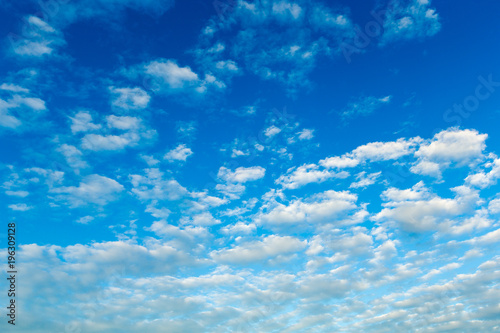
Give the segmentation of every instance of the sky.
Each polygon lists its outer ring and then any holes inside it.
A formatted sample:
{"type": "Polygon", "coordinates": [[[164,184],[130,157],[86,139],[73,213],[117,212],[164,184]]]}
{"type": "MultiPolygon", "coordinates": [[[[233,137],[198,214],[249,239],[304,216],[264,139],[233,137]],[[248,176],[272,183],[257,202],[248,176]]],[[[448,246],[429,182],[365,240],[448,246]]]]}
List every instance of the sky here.
{"type": "MultiPolygon", "coordinates": [[[[6,255],[8,222],[16,221],[18,287],[16,327],[10,326],[2,312],[1,332],[391,332],[500,332],[500,196],[498,192],[500,173],[500,45],[499,3],[495,1],[393,0],[360,1],[276,0],[24,0],[0,2],[0,147],[1,247],[6,255]]],[[[8,306],[6,268],[0,281],[2,307],[8,306]]]]}

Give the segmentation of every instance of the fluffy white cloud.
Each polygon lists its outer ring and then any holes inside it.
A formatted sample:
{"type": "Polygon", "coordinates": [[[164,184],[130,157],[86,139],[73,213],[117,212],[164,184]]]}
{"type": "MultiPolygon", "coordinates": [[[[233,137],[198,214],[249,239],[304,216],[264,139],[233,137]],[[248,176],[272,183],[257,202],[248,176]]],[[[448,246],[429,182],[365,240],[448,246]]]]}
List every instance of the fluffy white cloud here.
{"type": "Polygon", "coordinates": [[[331,190],[315,195],[305,201],[300,199],[293,200],[287,204],[278,203],[267,212],[258,213],[257,220],[260,223],[274,225],[305,224],[327,221],[328,222],[333,222],[339,218],[342,214],[355,208],[357,199],[357,195],[347,192],[338,192],[331,190]]]}
{"type": "Polygon", "coordinates": [[[295,237],[285,236],[283,237],[272,235],[265,238],[261,241],[248,242],[234,247],[233,248],[214,251],[209,255],[217,262],[235,264],[246,264],[260,261],[274,257],[279,255],[298,252],[306,247],[307,241],[301,241],[295,237]]]}
{"type": "MultiPolygon", "coordinates": [[[[44,101],[39,98],[33,97],[28,97],[23,94],[12,94],[9,99],[4,100],[0,98],[0,126],[14,129],[20,127],[23,123],[28,124],[38,117],[47,109],[44,101]]],[[[19,90],[22,87],[14,88],[9,89],[3,89],[11,93],[15,90],[19,90]]],[[[24,91],[20,92],[24,94],[24,91]]]]}
{"type": "Polygon", "coordinates": [[[444,222],[446,218],[452,218],[469,211],[480,201],[478,192],[464,186],[460,186],[452,189],[456,194],[455,198],[442,198],[429,192],[422,183],[418,183],[412,189],[400,190],[392,188],[383,193],[382,198],[389,201],[383,204],[385,208],[374,216],[375,221],[389,220],[397,222],[400,227],[407,231],[414,232],[421,232],[435,230],[439,227],[439,224],[444,222]]]}
{"type": "Polygon", "coordinates": [[[265,129],[264,134],[267,137],[271,138],[275,136],[276,135],[281,132],[281,129],[273,125],[265,129]]]}
{"type": "Polygon", "coordinates": [[[83,153],[75,147],[71,145],[66,144],[62,144],[58,149],[59,152],[64,155],[69,166],[77,170],[80,169],[87,168],[88,164],[82,159],[83,153]]]}
{"type": "Polygon", "coordinates": [[[220,167],[217,176],[221,179],[227,182],[232,183],[244,183],[257,180],[263,178],[265,175],[265,169],[259,166],[255,166],[253,167],[239,167],[233,171],[225,167],[220,167]]]}
{"type": "Polygon", "coordinates": [[[413,153],[415,146],[422,140],[418,137],[409,140],[403,139],[398,139],[397,141],[381,142],[372,142],[365,145],[360,146],[353,150],[351,154],[357,159],[362,160],[379,161],[392,160],[397,159],[403,156],[413,153]]]}
{"type": "Polygon", "coordinates": [[[97,130],[101,128],[101,125],[95,124],[91,121],[93,121],[92,116],[88,111],[79,111],[74,117],[70,117],[71,121],[72,121],[71,126],[71,130],[73,134],[75,134],[79,132],[85,132],[97,130]]]}
{"type": "Polygon", "coordinates": [[[474,130],[467,130],[449,129],[437,133],[429,143],[421,145],[415,156],[420,158],[438,162],[454,162],[462,164],[466,163],[473,159],[478,158],[482,156],[482,151],[486,148],[485,141],[489,135],[485,134],[480,134],[474,130]]]}
{"type": "Polygon", "coordinates": [[[12,210],[17,211],[27,211],[34,208],[31,206],[26,205],[28,204],[22,203],[20,204],[11,204],[7,206],[12,210]]]}
{"type": "Polygon", "coordinates": [[[76,207],[91,204],[103,206],[116,199],[118,194],[124,190],[124,187],[115,180],[95,174],[84,177],[78,186],[58,187],[52,188],[50,192],[58,194],[60,199],[68,202],[71,207],[76,207]]]}
{"type": "Polygon", "coordinates": [[[140,139],[139,135],[135,133],[129,133],[121,135],[108,135],[92,134],[88,134],[83,137],[81,141],[81,146],[83,149],[97,151],[117,150],[121,150],[129,146],[134,146],[140,139]]]}
{"type": "Polygon", "coordinates": [[[122,130],[134,130],[139,128],[140,127],[141,119],[135,117],[125,116],[120,116],[110,115],[106,117],[106,120],[109,128],[114,128],[122,130]]]}
{"type": "Polygon", "coordinates": [[[25,18],[25,28],[22,32],[22,36],[19,36],[12,34],[8,36],[13,47],[14,53],[20,56],[27,57],[39,57],[51,55],[59,47],[65,44],[65,42],[60,31],[57,30],[46,22],[36,16],[29,16],[25,18]]]}
{"type": "Polygon", "coordinates": [[[202,212],[204,213],[197,214],[190,217],[184,217],[179,221],[183,224],[199,226],[210,226],[218,224],[222,223],[221,222],[221,221],[215,218],[214,218],[212,214],[208,212],[202,212]]]}
{"type": "Polygon", "coordinates": [[[323,166],[327,168],[349,168],[357,166],[360,162],[360,161],[354,158],[343,156],[342,157],[334,156],[335,157],[330,157],[322,160],[318,163],[323,166]]]}
{"type": "Polygon", "coordinates": [[[146,73],[155,77],[163,79],[163,82],[171,89],[181,89],[191,85],[195,84],[199,81],[199,77],[196,73],[192,71],[190,67],[181,67],[175,62],[171,60],[161,60],[159,61],[153,61],[146,66],[146,73]]]}
{"type": "Polygon", "coordinates": [[[0,85],[0,89],[2,90],[14,92],[19,93],[29,93],[29,89],[25,88],[15,84],[8,83],[4,83],[0,85]]]}
{"type": "Polygon", "coordinates": [[[141,138],[146,140],[151,139],[156,135],[156,131],[148,128],[142,124],[142,119],[135,117],[110,115],[106,117],[107,129],[100,125],[93,124],[90,114],[81,112],[73,119],[72,132],[86,132],[92,130],[99,130],[99,134],[93,133],[86,134],[81,140],[81,148],[94,151],[111,151],[122,150],[128,147],[135,147],[141,142],[141,138]],[[122,134],[107,134],[117,132],[116,130],[123,131],[122,134]]]}
{"type": "Polygon", "coordinates": [[[307,164],[309,165],[304,165],[297,168],[292,168],[288,170],[286,174],[282,175],[275,181],[277,184],[281,184],[284,188],[291,189],[295,189],[310,183],[320,183],[333,178],[346,178],[350,174],[344,171],[338,172],[334,172],[326,170],[319,170],[318,166],[314,164],[307,164]]]}
{"type": "Polygon", "coordinates": [[[485,167],[492,169],[488,172],[483,171],[469,175],[466,180],[470,185],[479,187],[480,188],[486,188],[496,184],[498,179],[500,178],[500,159],[495,158],[493,162],[486,163],[485,167]]]}
{"type": "Polygon", "coordinates": [[[487,134],[480,134],[474,130],[460,130],[455,128],[451,128],[435,134],[432,140],[421,144],[420,148],[415,152],[415,156],[418,157],[418,161],[411,169],[412,172],[419,174],[437,177],[441,177],[442,171],[446,168],[453,164],[460,166],[470,163],[483,157],[482,153],[486,146],[485,141],[487,138],[487,134]]]}
{"type": "Polygon", "coordinates": [[[148,106],[150,99],[149,93],[138,87],[132,88],[121,88],[109,87],[110,91],[113,97],[112,105],[119,108],[126,110],[140,110],[145,108],[148,106]]]}
{"type": "Polygon", "coordinates": [[[238,222],[235,224],[226,226],[220,230],[224,233],[232,235],[249,234],[253,233],[256,229],[256,225],[252,223],[250,224],[246,224],[242,222],[238,222]]]}
{"type": "Polygon", "coordinates": [[[371,173],[367,175],[365,171],[364,171],[360,173],[355,177],[359,180],[357,182],[353,182],[350,186],[350,188],[364,188],[373,184],[375,184],[375,182],[379,177],[381,174],[381,172],[371,173]]]}
{"type": "Polygon", "coordinates": [[[130,180],[133,186],[132,192],[141,200],[177,200],[188,194],[188,191],[183,187],[174,179],[164,179],[164,175],[158,168],[153,168],[149,169],[145,169],[145,175],[130,175],[130,180]]]}
{"type": "Polygon", "coordinates": [[[187,158],[193,154],[192,150],[189,148],[184,144],[180,144],[175,148],[168,152],[164,157],[164,159],[168,160],[169,162],[180,161],[186,161],[187,158]]]}
{"type": "Polygon", "coordinates": [[[311,140],[314,136],[314,130],[310,129],[303,129],[301,132],[297,133],[298,135],[299,140],[311,140]]]}

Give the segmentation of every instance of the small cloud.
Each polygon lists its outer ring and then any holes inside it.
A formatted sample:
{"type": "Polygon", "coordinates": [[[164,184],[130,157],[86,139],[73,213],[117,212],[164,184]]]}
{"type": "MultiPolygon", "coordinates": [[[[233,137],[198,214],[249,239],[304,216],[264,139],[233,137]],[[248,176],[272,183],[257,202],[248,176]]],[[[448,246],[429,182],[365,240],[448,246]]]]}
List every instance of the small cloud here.
{"type": "Polygon", "coordinates": [[[314,136],[314,130],[310,129],[305,129],[298,133],[297,132],[299,140],[309,140],[313,138],[314,136]]]}
{"type": "Polygon", "coordinates": [[[264,135],[270,138],[276,135],[281,132],[281,129],[273,125],[264,130],[264,135]]]}
{"type": "Polygon", "coordinates": [[[73,134],[75,134],[79,132],[85,132],[97,130],[101,128],[101,125],[95,124],[91,121],[93,120],[91,114],[87,111],[79,111],[74,117],[70,117],[71,121],[72,121],[71,128],[73,134]]]}
{"type": "Polygon", "coordinates": [[[119,108],[126,110],[140,110],[145,108],[149,105],[150,97],[148,93],[142,89],[137,87],[135,88],[119,88],[109,87],[111,94],[112,92],[113,98],[112,105],[119,108]]]}
{"type": "Polygon", "coordinates": [[[83,217],[79,218],[81,219],[76,220],[76,223],[83,224],[87,224],[95,219],[93,218],[95,217],[89,216],[85,216],[83,217]]]}
{"type": "Polygon", "coordinates": [[[8,206],[11,209],[15,211],[26,211],[34,208],[31,206],[25,205],[27,204],[21,203],[23,204],[12,204],[8,206]]]}
{"type": "Polygon", "coordinates": [[[355,101],[349,103],[344,109],[341,113],[341,118],[345,121],[348,119],[353,118],[359,116],[364,116],[368,115],[372,113],[384,105],[390,103],[392,96],[388,95],[389,96],[381,97],[377,98],[372,96],[367,97],[363,97],[355,101]]]}
{"type": "Polygon", "coordinates": [[[168,152],[164,157],[164,159],[168,160],[169,162],[178,161],[186,161],[187,158],[193,154],[192,150],[189,148],[187,148],[185,144],[180,144],[174,149],[168,152]]]}

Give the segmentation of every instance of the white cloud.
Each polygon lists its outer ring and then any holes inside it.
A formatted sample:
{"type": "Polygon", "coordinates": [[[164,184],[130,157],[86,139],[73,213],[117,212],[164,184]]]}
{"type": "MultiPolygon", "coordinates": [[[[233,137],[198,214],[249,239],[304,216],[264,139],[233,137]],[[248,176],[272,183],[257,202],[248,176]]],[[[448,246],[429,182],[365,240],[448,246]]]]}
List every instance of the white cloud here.
{"type": "Polygon", "coordinates": [[[88,164],[82,159],[83,153],[75,147],[71,145],[66,144],[62,144],[57,150],[62,154],[64,155],[69,166],[77,170],[80,169],[87,168],[88,164]]]}
{"type": "Polygon", "coordinates": [[[217,176],[221,179],[230,183],[244,183],[257,180],[263,178],[265,174],[265,169],[259,166],[252,167],[240,167],[232,171],[224,167],[220,167],[217,176]]]}
{"type": "Polygon", "coordinates": [[[148,93],[142,89],[138,87],[132,88],[121,88],[109,87],[110,91],[113,97],[112,105],[119,108],[126,110],[141,110],[147,107],[150,101],[150,97],[148,93]]]}
{"type": "Polygon", "coordinates": [[[382,142],[372,142],[358,147],[352,151],[352,155],[357,159],[362,160],[381,161],[398,159],[403,156],[413,153],[415,146],[422,140],[417,137],[409,140],[401,138],[396,141],[382,142]]]}
{"type": "Polygon", "coordinates": [[[188,191],[175,180],[171,179],[166,180],[163,178],[164,174],[157,168],[152,168],[150,169],[145,169],[145,175],[130,175],[130,180],[133,186],[132,192],[141,200],[177,200],[188,194],[188,191]]]}
{"type": "Polygon", "coordinates": [[[29,195],[29,192],[21,190],[17,191],[13,191],[8,190],[4,192],[6,193],[5,194],[9,196],[15,196],[24,198],[25,197],[29,195]]]}
{"type": "Polygon", "coordinates": [[[275,182],[277,184],[281,184],[284,188],[291,189],[296,189],[307,184],[312,183],[320,183],[333,178],[346,178],[350,174],[344,171],[338,172],[339,173],[326,170],[319,170],[318,166],[314,164],[309,164],[307,165],[303,165],[297,168],[292,168],[288,170],[286,174],[280,176],[275,182]]]}
{"type": "Polygon", "coordinates": [[[179,144],[178,146],[167,153],[164,157],[164,159],[168,160],[169,162],[180,161],[186,161],[187,158],[193,154],[192,150],[189,148],[187,148],[185,144],[179,144]]]}
{"type": "Polygon", "coordinates": [[[270,138],[271,138],[281,132],[281,129],[273,125],[264,130],[264,135],[266,136],[270,138]]]}
{"type": "Polygon", "coordinates": [[[318,194],[314,195],[305,201],[300,199],[293,200],[287,204],[278,203],[271,209],[267,212],[260,213],[257,217],[257,221],[261,223],[275,225],[301,224],[321,222],[332,222],[338,219],[343,213],[351,210],[356,207],[357,196],[348,192],[338,192],[331,190],[318,194]]]}
{"type": "Polygon", "coordinates": [[[451,128],[440,132],[434,135],[433,139],[427,142],[423,143],[415,154],[419,161],[410,169],[414,173],[433,176],[439,178],[443,170],[453,164],[460,166],[470,163],[483,157],[482,153],[486,146],[485,141],[487,138],[487,134],[480,134],[474,130],[460,130],[455,128],[451,128]]]}
{"type": "Polygon", "coordinates": [[[364,188],[373,184],[375,184],[375,182],[381,174],[381,172],[371,173],[367,175],[365,171],[364,171],[360,173],[355,177],[359,180],[357,182],[353,182],[350,186],[350,188],[364,188]]]}
{"type": "Polygon", "coordinates": [[[311,140],[314,136],[314,130],[310,129],[303,129],[301,132],[297,133],[298,135],[299,140],[311,140]]]}
{"type": "Polygon", "coordinates": [[[95,204],[101,206],[105,205],[112,201],[116,200],[118,194],[124,190],[124,187],[115,180],[95,174],[84,177],[78,186],[58,187],[51,189],[52,192],[60,195],[60,199],[67,201],[72,207],[76,207],[91,204],[95,204]]]}
{"type": "Polygon", "coordinates": [[[306,247],[307,241],[301,241],[294,237],[286,236],[282,237],[274,235],[265,237],[262,241],[249,242],[229,249],[225,249],[211,252],[211,256],[216,262],[236,264],[246,264],[260,261],[274,257],[283,254],[294,253],[302,250],[306,247]]]}
{"type": "Polygon", "coordinates": [[[354,158],[343,156],[342,157],[334,156],[335,157],[330,157],[322,160],[318,163],[321,165],[327,168],[349,168],[357,166],[360,162],[360,161],[354,158]]]}
{"type": "Polygon", "coordinates": [[[494,199],[489,202],[488,209],[489,209],[491,213],[495,214],[500,213],[500,199],[494,199]]]}
{"type": "Polygon", "coordinates": [[[83,224],[87,224],[94,220],[95,218],[92,216],[86,216],[82,217],[77,220],[76,219],[76,223],[83,224]]]}
{"type": "Polygon", "coordinates": [[[19,93],[29,93],[29,89],[13,84],[3,83],[0,87],[1,90],[9,91],[19,93]]]}
{"type": "Polygon", "coordinates": [[[479,197],[478,192],[464,186],[455,187],[450,189],[456,193],[455,198],[451,199],[447,198],[442,198],[436,195],[428,193],[422,183],[419,183],[410,190],[398,190],[393,188],[383,193],[382,198],[389,201],[383,204],[384,209],[374,216],[374,220],[379,221],[383,220],[396,221],[404,230],[412,232],[422,232],[434,230],[438,228],[439,224],[444,222],[446,218],[452,218],[469,211],[479,202],[479,197]]]}
{"type": "Polygon", "coordinates": [[[230,183],[226,184],[217,184],[215,188],[230,199],[232,200],[237,199],[239,199],[240,195],[243,194],[246,188],[245,186],[238,183],[230,183]]]}
{"type": "Polygon", "coordinates": [[[108,125],[108,127],[123,130],[134,130],[139,128],[140,127],[141,119],[135,117],[125,116],[120,116],[110,115],[106,117],[106,118],[108,125]]]}
{"type": "Polygon", "coordinates": [[[230,60],[221,61],[223,60],[216,62],[216,68],[220,70],[224,70],[232,72],[238,72],[239,70],[238,66],[237,65],[234,61],[230,60]]]}
{"type": "Polygon", "coordinates": [[[163,79],[166,84],[172,89],[179,89],[184,88],[189,85],[195,82],[199,81],[198,75],[192,71],[190,67],[181,67],[177,65],[174,61],[170,60],[163,60],[161,61],[153,61],[146,66],[146,73],[163,79]]]}
{"type": "Polygon", "coordinates": [[[361,98],[356,101],[349,103],[345,109],[341,112],[341,116],[344,120],[358,116],[365,116],[370,114],[374,112],[385,104],[390,103],[392,96],[391,95],[383,97],[376,97],[370,96],[361,98]]]}
{"type": "Polygon", "coordinates": [[[495,158],[493,162],[484,165],[492,169],[488,172],[483,172],[483,171],[469,175],[466,179],[466,182],[472,185],[472,186],[476,186],[480,188],[486,188],[496,184],[498,179],[500,178],[500,159],[495,158]]]}
{"type": "Polygon", "coordinates": [[[210,226],[218,224],[222,223],[221,222],[221,221],[213,217],[213,215],[209,212],[205,212],[198,214],[188,217],[183,217],[180,221],[181,223],[185,225],[206,226],[210,226]]]}
{"type": "Polygon", "coordinates": [[[25,20],[26,27],[22,32],[23,36],[9,35],[13,48],[14,53],[20,56],[27,57],[37,57],[48,56],[54,53],[57,48],[65,44],[64,40],[61,33],[46,22],[35,16],[28,16],[25,20]]]}
{"type": "Polygon", "coordinates": [[[222,233],[232,235],[239,235],[244,234],[242,235],[251,234],[256,231],[256,226],[254,223],[246,224],[242,222],[238,222],[234,224],[226,226],[220,230],[222,233]]]}
{"type": "Polygon", "coordinates": [[[17,211],[27,211],[34,208],[31,206],[26,205],[28,204],[22,203],[20,204],[11,204],[7,206],[12,210],[17,211]]]}
{"type": "Polygon", "coordinates": [[[71,128],[73,134],[75,134],[79,132],[84,132],[93,131],[97,130],[101,128],[101,125],[95,124],[92,121],[92,115],[87,111],[79,111],[74,117],[70,117],[71,121],[72,121],[71,128]]]}
{"type": "Polygon", "coordinates": [[[140,138],[136,133],[127,133],[122,135],[108,135],[92,134],[88,134],[83,137],[81,141],[81,146],[83,149],[95,151],[121,150],[129,146],[133,146],[139,142],[140,138]]]}
{"type": "MultiPolygon", "coordinates": [[[[12,94],[9,100],[0,99],[0,126],[6,127],[14,129],[19,127],[23,124],[30,124],[38,117],[47,109],[44,101],[38,98],[22,96],[17,94],[12,94]]],[[[12,89],[7,89],[6,91],[12,92],[12,89]]]]}
{"type": "Polygon", "coordinates": [[[309,85],[308,74],[315,68],[317,60],[320,55],[332,55],[338,49],[343,35],[352,35],[350,21],[344,10],[338,7],[334,9],[312,2],[269,1],[254,3],[236,2],[229,4],[225,4],[219,14],[227,17],[221,22],[220,20],[210,21],[200,36],[200,43],[196,52],[198,63],[209,71],[216,72],[219,61],[225,61],[227,53],[237,59],[239,67],[246,71],[254,74],[265,80],[275,80],[285,85],[290,93],[295,93],[302,87],[309,85]],[[332,24],[335,19],[337,24],[332,24]]]}
{"type": "Polygon", "coordinates": [[[435,35],[441,29],[441,25],[439,21],[439,16],[434,9],[430,8],[430,1],[417,0],[401,1],[392,0],[388,5],[383,25],[384,31],[381,43],[384,44],[395,41],[428,37],[435,35]]]}

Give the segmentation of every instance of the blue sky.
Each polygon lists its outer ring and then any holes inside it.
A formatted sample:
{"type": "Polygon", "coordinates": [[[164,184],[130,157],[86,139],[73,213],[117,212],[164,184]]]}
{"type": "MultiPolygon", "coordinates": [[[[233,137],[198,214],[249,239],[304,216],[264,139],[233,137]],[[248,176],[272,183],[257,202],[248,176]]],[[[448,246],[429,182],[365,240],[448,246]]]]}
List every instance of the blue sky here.
{"type": "MultiPolygon", "coordinates": [[[[499,218],[500,138],[498,131],[500,88],[498,2],[490,0],[481,3],[420,0],[394,1],[232,1],[47,0],[43,1],[4,1],[0,6],[2,44],[0,96],[1,215],[17,222],[20,270],[17,332],[491,332],[500,330],[500,293],[499,218]]],[[[3,320],[2,330],[15,331],[3,320]]]]}

